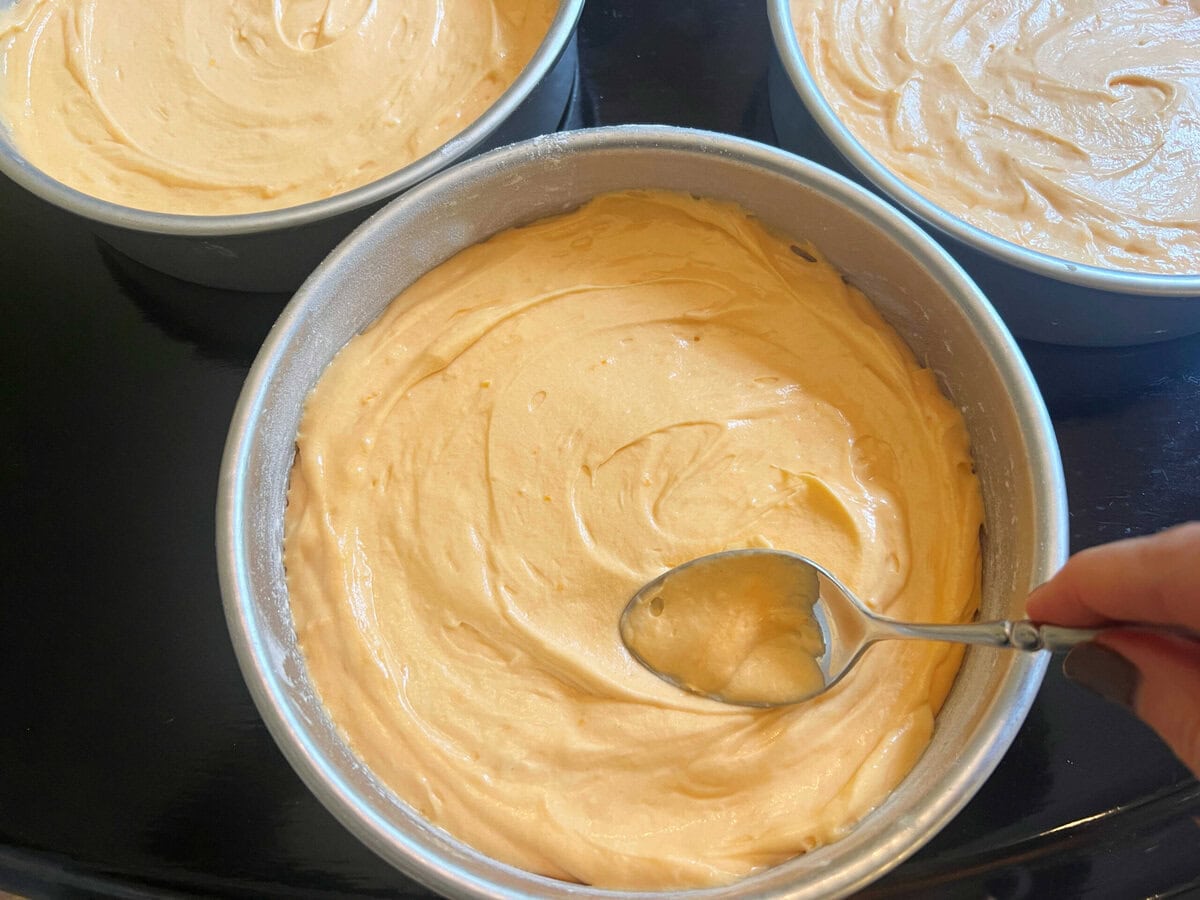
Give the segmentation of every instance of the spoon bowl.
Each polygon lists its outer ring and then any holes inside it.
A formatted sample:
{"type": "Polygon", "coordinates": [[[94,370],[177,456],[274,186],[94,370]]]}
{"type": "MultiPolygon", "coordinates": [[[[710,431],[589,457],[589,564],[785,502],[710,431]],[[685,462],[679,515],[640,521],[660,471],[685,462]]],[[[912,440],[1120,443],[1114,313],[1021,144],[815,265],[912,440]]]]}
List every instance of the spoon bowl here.
{"type": "Polygon", "coordinates": [[[1042,625],[1026,620],[1003,620],[962,624],[904,623],[874,613],[827,570],[806,557],[786,551],[754,548],[727,551],[699,557],[667,571],[635,592],[618,621],[622,641],[636,660],[656,675],[683,690],[725,703],[751,707],[773,707],[798,703],[824,693],[844,678],[873,643],[890,639],[947,641],[1029,651],[1064,649],[1095,637],[1099,630],[1042,625]]]}

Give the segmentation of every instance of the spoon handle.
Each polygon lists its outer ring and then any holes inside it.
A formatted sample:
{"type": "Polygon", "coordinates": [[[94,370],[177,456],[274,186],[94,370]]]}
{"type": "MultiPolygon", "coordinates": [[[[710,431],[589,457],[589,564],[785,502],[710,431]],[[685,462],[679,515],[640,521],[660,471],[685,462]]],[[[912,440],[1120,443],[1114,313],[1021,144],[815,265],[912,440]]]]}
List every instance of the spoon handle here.
{"type": "Polygon", "coordinates": [[[1029,620],[1023,619],[1004,623],[1008,628],[1008,645],[1020,650],[1031,651],[1043,650],[1056,651],[1070,648],[1078,644],[1091,640],[1101,633],[1102,629],[1070,627],[1051,625],[1040,625],[1029,620]]]}
{"type": "Polygon", "coordinates": [[[931,640],[1005,647],[1032,652],[1042,650],[1055,651],[1069,648],[1095,638],[1103,629],[1075,628],[1051,625],[1040,625],[1029,620],[1002,620],[953,625],[922,624],[918,625],[887,621],[886,633],[878,636],[883,637],[931,640]]]}

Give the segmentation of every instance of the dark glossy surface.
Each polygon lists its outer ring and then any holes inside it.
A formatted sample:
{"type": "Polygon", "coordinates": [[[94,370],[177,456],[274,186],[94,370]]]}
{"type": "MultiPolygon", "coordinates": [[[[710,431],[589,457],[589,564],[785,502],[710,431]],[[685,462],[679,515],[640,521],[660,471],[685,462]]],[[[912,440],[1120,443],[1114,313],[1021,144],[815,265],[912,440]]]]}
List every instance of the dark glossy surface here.
{"type": "MultiPolygon", "coordinates": [[[[35,895],[373,896],[424,892],[378,861],[327,814],[288,767],[267,733],[242,683],[225,630],[213,553],[213,512],[218,466],[230,414],[253,353],[287,298],[215,292],[166,279],[98,246],[82,224],[0,181],[0,486],[5,522],[0,613],[0,889],[35,895]]],[[[1132,897],[1200,892],[1200,790],[1174,758],[1136,721],[1064,680],[1055,665],[1014,747],[979,795],[930,845],[867,892],[868,896],[1132,897]]],[[[1146,348],[1083,350],[1026,345],[1061,441],[1070,497],[1073,550],[1200,516],[1200,336],[1146,348]]],[[[663,122],[715,129],[773,142],[764,78],[770,39],[762,2],[589,1],[579,33],[584,88],[574,112],[576,123],[663,122]]]]}

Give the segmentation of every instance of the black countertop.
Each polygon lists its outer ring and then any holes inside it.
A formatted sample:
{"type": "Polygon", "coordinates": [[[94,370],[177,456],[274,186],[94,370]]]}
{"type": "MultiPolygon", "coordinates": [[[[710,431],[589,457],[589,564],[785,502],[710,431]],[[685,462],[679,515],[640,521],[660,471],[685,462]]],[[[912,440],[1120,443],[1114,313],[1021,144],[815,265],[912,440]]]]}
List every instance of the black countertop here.
{"type": "MultiPolygon", "coordinates": [[[[340,896],[426,893],[369,853],[321,807],[288,766],[265,729],[240,677],[223,619],[213,547],[217,472],[228,423],[249,363],[287,297],[215,291],[178,282],[131,262],[93,239],[84,224],[0,180],[0,488],[5,516],[0,627],[0,889],[35,896],[117,895],[340,896]]],[[[1021,732],[993,778],[932,843],[865,893],[873,898],[931,892],[940,898],[1200,896],[1200,787],[1152,734],[1135,720],[1063,679],[1055,663],[1021,732]]],[[[1072,550],[1200,517],[1200,336],[1144,347],[1091,350],[1024,344],[1060,439],[1070,500],[1072,550]]],[[[721,130],[774,144],[764,78],[771,45],[762,1],[589,0],[580,28],[581,86],[568,125],[657,122],[721,130]]]]}

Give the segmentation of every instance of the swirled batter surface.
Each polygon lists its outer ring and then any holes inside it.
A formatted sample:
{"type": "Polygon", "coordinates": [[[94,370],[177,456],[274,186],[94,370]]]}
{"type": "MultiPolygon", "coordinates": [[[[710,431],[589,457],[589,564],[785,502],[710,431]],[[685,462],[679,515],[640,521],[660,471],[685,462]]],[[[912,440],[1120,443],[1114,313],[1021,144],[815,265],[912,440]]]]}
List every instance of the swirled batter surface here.
{"type": "Polygon", "coordinates": [[[1194,0],[1084,0],[1065,4],[1040,0],[902,0],[893,4],[860,0],[792,0],[792,13],[802,50],[822,92],[853,135],[888,169],[945,210],[999,237],[1054,256],[1108,268],[1167,274],[1200,274],[1200,8],[1194,0]]]}
{"type": "Polygon", "coordinates": [[[962,418],[871,305],[811,248],[795,247],[732,206],[664,192],[603,195],[572,213],[505,232],[458,254],[411,286],[331,363],[306,403],[286,512],[285,563],[297,633],[314,683],[335,722],[364,761],[421,815],[494,858],[543,874],[608,887],[671,888],[727,882],[836,838],[894,789],[922,751],[961,657],[950,645],[893,642],[875,647],[843,683],[814,702],[768,711],[726,706],[671,688],[637,664],[619,641],[617,618],[633,591],[667,568],[699,555],[746,545],[801,550],[892,615],[937,621],[968,619],[977,605],[981,500],[962,418]]]}
{"type": "Polygon", "coordinates": [[[21,0],[0,15],[0,113],[18,148],[35,165],[58,180],[85,193],[139,209],[198,214],[255,212],[317,200],[372,182],[420,158],[451,139],[482,114],[517,77],[547,33],[558,5],[552,0],[155,0],[21,0]]]}

